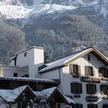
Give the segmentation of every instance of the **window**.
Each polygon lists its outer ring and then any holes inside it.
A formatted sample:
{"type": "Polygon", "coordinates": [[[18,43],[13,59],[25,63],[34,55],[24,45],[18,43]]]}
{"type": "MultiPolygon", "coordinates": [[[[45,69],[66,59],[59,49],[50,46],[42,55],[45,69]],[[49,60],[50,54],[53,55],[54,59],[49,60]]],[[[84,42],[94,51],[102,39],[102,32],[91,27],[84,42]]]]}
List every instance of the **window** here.
{"type": "Polygon", "coordinates": [[[100,85],[100,90],[101,94],[108,95],[108,85],[107,84],[105,85],[100,85]]]}
{"type": "Polygon", "coordinates": [[[103,104],[103,107],[101,108],[108,108],[108,104],[103,104]]]}
{"type": "Polygon", "coordinates": [[[98,105],[96,104],[89,104],[88,103],[87,108],[98,108],[98,105]]]}
{"type": "Polygon", "coordinates": [[[91,56],[89,54],[88,56],[88,61],[92,60],[91,59],[91,56]]]}
{"type": "Polygon", "coordinates": [[[75,94],[79,94],[82,93],[82,84],[80,83],[71,83],[71,93],[75,94]]]}
{"type": "Polygon", "coordinates": [[[85,66],[85,75],[89,76],[93,76],[93,67],[91,66],[85,66]]]}
{"type": "Polygon", "coordinates": [[[81,104],[73,104],[72,108],[83,108],[83,105],[81,104]]]}
{"type": "Polygon", "coordinates": [[[96,85],[94,84],[86,84],[86,88],[87,94],[95,94],[97,92],[96,87],[96,85]]]}
{"type": "Polygon", "coordinates": [[[69,66],[70,74],[79,75],[80,73],[80,66],[79,66],[75,64],[69,64],[69,66]]]}
{"type": "Polygon", "coordinates": [[[100,68],[99,69],[99,76],[102,77],[102,76],[108,78],[108,69],[104,68],[106,67],[102,67],[100,68]]]}
{"type": "Polygon", "coordinates": [[[14,77],[18,77],[18,73],[14,73],[13,76],[14,77]]]}
{"type": "Polygon", "coordinates": [[[27,52],[25,52],[24,55],[25,58],[27,56],[27,52]]]}

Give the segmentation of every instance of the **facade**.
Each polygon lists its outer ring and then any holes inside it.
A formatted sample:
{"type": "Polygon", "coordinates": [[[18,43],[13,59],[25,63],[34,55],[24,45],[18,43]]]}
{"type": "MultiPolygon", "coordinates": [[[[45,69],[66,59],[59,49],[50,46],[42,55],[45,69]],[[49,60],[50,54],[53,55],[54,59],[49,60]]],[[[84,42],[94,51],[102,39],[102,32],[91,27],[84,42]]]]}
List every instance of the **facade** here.
{"type": "Polygon", "coordinates": [[[39,74],[40,72],[42,78],[58,79],[60,80],[60,84],[59,87],[66,96],[72,97],[75,103],[74,102],[73,108],[107,108],[108,106],[108,70],[107,65],[108,67],[108,61],[106,57],[96,49],[94,48],[89,48],[84,50],[67,57],[51,63],[45,65],[47,66],[39,71],[39,74]]]}
{"type": "MultiPolygon", "coordinates": [[[[15,67],[22,69],[23,69],[27,70],[22,72],[21,71],[17,73],[16,77],[30,77],[31,79],[34,78],[48,79],[53,80],[58,82],[58,87],[65,96],[67,96],[74,100],[74,104],[71,106],[69,107],[78,108],[107,108],[108,106],[108,59],[100,52],[95,48],[88,48],[61,59],[47,64],[44,63],[44,49],[39,47],[33,47],[29,48],[24,51],[18,53],[11,59],[11,63],[10,66],[15,67]],[[22,73],[24,74],[19,74],[22,73]]],[[[65,108],[65,106],[63,107],[62,103],[61,105],[61,108],[65,108]]]]}

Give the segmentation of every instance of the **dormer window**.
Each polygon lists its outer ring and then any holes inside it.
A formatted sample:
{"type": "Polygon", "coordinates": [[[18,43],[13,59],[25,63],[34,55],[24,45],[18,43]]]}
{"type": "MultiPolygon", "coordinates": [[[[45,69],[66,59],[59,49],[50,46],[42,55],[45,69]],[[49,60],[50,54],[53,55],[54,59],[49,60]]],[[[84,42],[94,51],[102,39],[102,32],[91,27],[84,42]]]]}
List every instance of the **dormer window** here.
{"type": "Polygon", "coordinates": [[[80,66],[75,64],[69,64],[69,66],[70,74],[77,75],[81,74],[80,73],[80,66]]]}
{"type": "Polygon", "coordinates": [[[25,58],[27,56],[27,52],[25,52],[24,55],[25,58]]]}
{"type": "Polygon", "coordinates": [[[88,76],[93,76],[94,75],[93,68],[92,66],[85,66],[85,75],[88,76]]]}

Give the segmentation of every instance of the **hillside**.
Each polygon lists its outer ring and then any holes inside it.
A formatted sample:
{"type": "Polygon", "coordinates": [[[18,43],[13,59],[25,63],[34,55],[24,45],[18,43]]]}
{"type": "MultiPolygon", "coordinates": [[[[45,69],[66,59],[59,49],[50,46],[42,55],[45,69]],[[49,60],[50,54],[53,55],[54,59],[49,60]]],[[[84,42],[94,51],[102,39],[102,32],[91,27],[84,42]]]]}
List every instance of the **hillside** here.
{"type": "Polygon", "coordinates": [[[47,52],[46,55],[48,59],[47,61],[52,61],[70,54],[75,51],[78,50],[82,49],[86,47],[95,46],[99,48],[100,50],[104,51],[108,50],[107,46],[108,42],[107,31],[108,26],[107,15],[107,7],[108,1],[106,0],[44,0],[30,0],[32,1],[26,0],[2,0],[0,4],[1,4],[0,9],[1,14],[5,17],[7,22],[12,25],[19,27],[26,35],[26,39],[29,46],[33,45],[42,46],[44,47],[46,52],[47,52]]]}

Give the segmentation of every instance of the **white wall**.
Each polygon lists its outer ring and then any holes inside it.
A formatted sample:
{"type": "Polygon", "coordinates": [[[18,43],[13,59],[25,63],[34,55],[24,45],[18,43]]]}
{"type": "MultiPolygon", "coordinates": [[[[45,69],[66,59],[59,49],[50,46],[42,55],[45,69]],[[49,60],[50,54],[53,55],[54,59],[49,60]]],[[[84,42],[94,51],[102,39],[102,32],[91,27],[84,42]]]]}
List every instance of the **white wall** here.
{"type": "Polygon", "coordinates": [[[18,74],[18,77],[25,76],[23,75],[28,74],[28,71],[25,71],[21,68],[10,66],[1,66],[0,69],[2,69],[1,73],[2,72],[2,74],[0,76],[1,77],[15,77],[13,76],[15,72],[16,73],[18,74]]]}
{"type": "Polygon", "coordinates": [[[53,71],[43,73],[39,76],[41,76],[41,78],[52,79],[60,79],[60,77],[61,77],[59,72],[60,72],[61,69],[57,69],[55,70],[51,70],[53,71]]]}
{"type": "MultiPolygon", "coordinates": [[[[34,47],[30,48],[24,51],[17,54],[16,66],[21,67],[28,66],[29,68],[29,77],[36,78],[34,77],[38,77],[38,67],[44,63],[44,52],[43,48],[39,48],[41,47],[37,48],[39,47],[34,47]],[[26,53],[26,56],[23,55],[26,53]]],[[[10,65],[13,65],[13,63],[14,65],[13,60],[10,65]]]]}
{"type": "MultiPolygon", "coordinates": [[[[82,92],[83,92],[80,96],[82,97],[80,98],[74,98],[74,100],[76,103],[80,103],[83,104],[83,108],[87,108],[87,102],[85,100],[86,95],[87,97],[86,90],[86,84],[88,83],[82,82],[80,80],[80,78],[72,78],[74,77],[70,74],[69,69],[69,64],[75,64],[79,65],[81,69],[80,68],[81,72],[81,76],[85,76],[85,66],[92,66],[94,70],[94,78],[99,78],[99,67],[104,67],[105,65],[93,55],[91,53],[91,59],[89,62],[87,59],[87,55],[86,55],[83,57],[82,57],[70,62],[68,65],[62,68],[62,72],[61,79],[62,79],[61,81],[60,88],[64,94],[65,93],[66,95],[70,95],[73,96],[73,94],[71,92],[71,87],[70,89],[71,85],[70,87],[71,82],[76,82],[82,83],[82,88],[83,88],[82,92]]],[[[100,84],[96,83],[97,89],[97,93],[93,95],[100,96],[101,96],[100,91],[100,84]]],[[[102,101],[104,102],[100,102],[101,104],[106,101],[102,101]]],[[[98,107],[99,108],[101,108],[102,105],[98,107]]],[[[108,99],[107,102],[108,104],[108,99]]]]}

